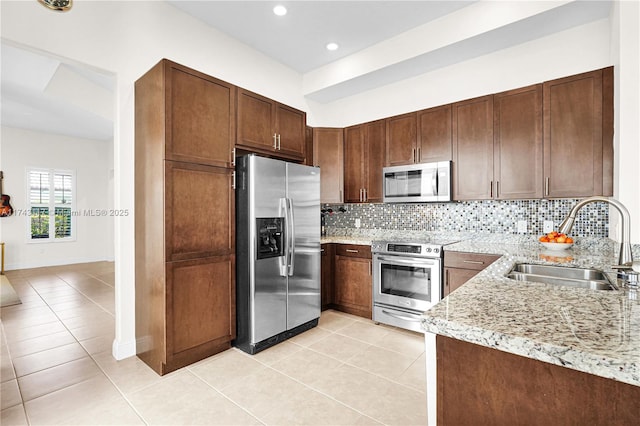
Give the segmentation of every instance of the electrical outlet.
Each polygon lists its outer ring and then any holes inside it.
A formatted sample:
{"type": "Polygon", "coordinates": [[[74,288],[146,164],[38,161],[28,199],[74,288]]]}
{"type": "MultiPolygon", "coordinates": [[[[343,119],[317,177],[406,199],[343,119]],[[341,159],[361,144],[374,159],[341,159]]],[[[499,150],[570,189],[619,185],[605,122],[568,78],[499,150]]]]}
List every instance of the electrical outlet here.
{"type": "Polygon", "coordinates": [[[523,220],[521,220],[517,222],[517,233],[523,234],[527,232],[527,222],[523,220]]]}
{"type": "Polygon", "coordinates": [[[549,233],[553,231],[554,231],[554,225],[553,221],[549,221],[545,220],[543,223],[543,232],[545,233],[549,233]]]}
{"type": "Polygon", "coordinates": [[[360,218],[356,218],[355,221],[355,226],[356,228],[360,228],[361,224],[361,222],[360,218]]]}

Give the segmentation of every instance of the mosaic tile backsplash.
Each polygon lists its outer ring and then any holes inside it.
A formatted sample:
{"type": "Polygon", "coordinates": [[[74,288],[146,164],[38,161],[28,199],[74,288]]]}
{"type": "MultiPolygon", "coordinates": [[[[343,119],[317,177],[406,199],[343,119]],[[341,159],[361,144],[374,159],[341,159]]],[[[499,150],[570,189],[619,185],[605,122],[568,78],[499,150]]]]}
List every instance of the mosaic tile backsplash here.
{"type": "MultiPolygon", "coordinates": [[[[576,199],[547,199],[543,200],[481,201],[438,203],[376,204],[355,204],[323,205],[322,209],[334,211],[325,215],[325,224],[330,235],[332,228],[346,229],[355,227],[356,219],[360,219],[360,229],[379,229],[405,231],[441,231],[517,234],[517,221],[527,221],[527,235],[539,235],[543,233],[543,222],[550,220],[554,222],[554,229],[558,228],[571,209],[580,200],[576,199]]],[[[585,206],[579,212],[571,235],[577,237],[607,237],[609,224],[609,206],[605,203],[593,203],[585,206]]]]}

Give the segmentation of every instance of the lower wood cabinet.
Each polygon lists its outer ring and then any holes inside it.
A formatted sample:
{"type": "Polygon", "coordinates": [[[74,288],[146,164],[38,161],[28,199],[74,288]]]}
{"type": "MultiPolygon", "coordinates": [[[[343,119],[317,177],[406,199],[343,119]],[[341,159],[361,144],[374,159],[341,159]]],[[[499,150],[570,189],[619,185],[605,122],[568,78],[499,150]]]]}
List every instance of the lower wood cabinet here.
{"type": "Polygon", "coordinates": [[[438,335],[436,339],[437,367],[437,421],[438,425],[566,425],[638,425],[638,402],[640,398],[640,387],[486,347],[438,335]]]}
{"type": "Polygon", "coordinates": [[[166,334],[166,360],[163,364],[163,373],[192,363],[194,358],[204,358],[225,349],[229,348],[231,340],[235,337],[236,311],[228,308],[235,305],[235,288],[233,279],[235,268],[234,256],[218,256],[214,257],[187,261],[170,262],[166,264],[167,307],[166,318],[167,323],[166,334]]]}
{"type": "Polygon", "coordinates": [[[451,252],[445,251],[444,256],[444,274],[443,297],[448,295],[466,282],[492,263],[502,256],[496,255],[459,252],[451,252]]]}
{"type": "Polygon", "coordinates": [[[334,283],[334,258],[335,244],[321,244],[321,309],[325,310],[333,307],[334,283]]]}
{"type": "Polygon", "coordinates": [[[341,311],[371,319],[372,317],[372,265],[371,250],[370,246],[356,245],[340,244],[335,247],[334,278],[334,307],[341,311]]]}

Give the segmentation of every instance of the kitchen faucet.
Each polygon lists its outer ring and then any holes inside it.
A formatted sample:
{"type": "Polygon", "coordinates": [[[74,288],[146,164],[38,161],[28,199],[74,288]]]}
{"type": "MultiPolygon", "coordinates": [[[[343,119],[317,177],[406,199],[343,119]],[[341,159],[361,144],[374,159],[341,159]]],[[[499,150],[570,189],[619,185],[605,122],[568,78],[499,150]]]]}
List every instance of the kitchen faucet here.
{"type": "Polygon", "coordinates": [[[633,261],[630,239],[630,215],[627,209],[623,204],[616,200],[600,196],[594,196],[582,200],[575,205],[571,210],[569,214],[562,223],[559,228],[559,232],[567,234],[570,232],[574,224],[577,212],[587,204],[595,202],[604,202],[610,204],[618,210],[622,219],[622,236],[620,250],[618,260],[618,267],[631,268],[633,261]]]}

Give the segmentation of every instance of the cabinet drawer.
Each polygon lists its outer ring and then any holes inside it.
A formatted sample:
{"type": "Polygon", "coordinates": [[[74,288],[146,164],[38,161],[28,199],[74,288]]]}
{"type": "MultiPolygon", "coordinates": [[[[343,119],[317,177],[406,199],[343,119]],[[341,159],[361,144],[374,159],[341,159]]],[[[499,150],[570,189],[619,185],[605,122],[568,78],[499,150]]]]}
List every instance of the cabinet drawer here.
{"type": "Polygon", "coordinates": [[[445,251],[444,258],[444,266],[451,268],[459,268],[475,270],[482,270],[501,257],[500,255],[480,254],[476,253],[452,252],[445,251]]]}
{"type": "Polygon", "coordinates": [[[363,258],[370,259],[371,257],[371,247],[364,245],[338,244],[336,246],[335,254],[341,256],[346,256],[363,258]]]}

